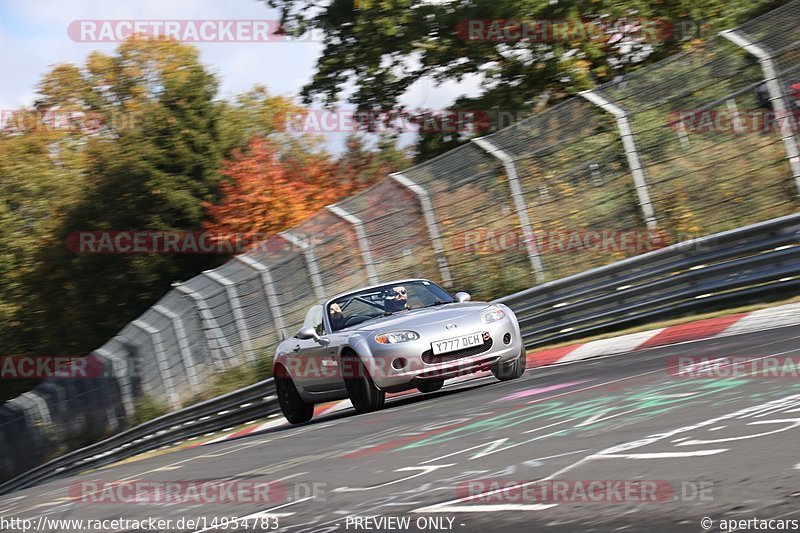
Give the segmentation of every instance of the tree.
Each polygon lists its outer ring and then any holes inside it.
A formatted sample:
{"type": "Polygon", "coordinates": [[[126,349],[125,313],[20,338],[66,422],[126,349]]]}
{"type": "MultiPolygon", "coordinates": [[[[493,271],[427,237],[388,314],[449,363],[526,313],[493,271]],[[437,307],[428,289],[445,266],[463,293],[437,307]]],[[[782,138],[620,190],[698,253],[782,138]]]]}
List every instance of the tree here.
{"type": "Polygon", "coordinates": [[[274,234],[300,222],[325,206],[338,200],[343,191],[331,177],[334,164],[325,153],[308,154],[303,158],[294,157],[291,153],[281,153],[275,144],[262,137],[253,137],[245,150],[237,149],[222,171],[224,178],[220,186],[221,200],[217,203],[203,203],[211,219],[203,223],[206,229],[221,236],[236,235],[249,239],[255,239],[265,234],[274,234]]]}
{"type": "Polygon", "coordinates": [[[121,44],[114,56],[92,53],[83,68],[67,65],[55,67],[40,84],[37,109],[76,109],[101,115],[101,130],[81,142],[84,164],[80,171],[85,189],[76,201],[60,206],[59,225],[41,240],[34,261],[36,267],[22,277],[16,346],[29,345],[41,353],[88,353],[109,339],[124,325],[166,292],[173,281],[186,278],[219,263],[223,258],[205,255],[98,255],[73,253],[65,244],[71,232],[90,230],[199,230],[206,215],[201,203],[218,198],[219,170],[225,148],[220,131],[221,106],[216,100],[217,80],[199,61],[196,48],[165,40],[130,40],[121,44]]]}
{"type": "Polygon", "coordinates": [[[346,139],[346,149],[336,161],[335,176],[343,195],[351,195],[393,172],[399,171],[410,166],[410,159],[406,151],[397,147],[397,138],[387,135],[383,135],[378,138],[375,147],[371,149],[363,136],[354,133],[346,139]]]}
{"type": "MultiPolygon", "coordinates": [[[[313,29],[324,32],[324,49],[311,82],[301,92],[306,104],[319,100],[330,106],[337,103],[343,91],[355,86],[349,99],[360,111],[397,109],[400,98],[417,81],[428,76],[437,82],[460,81],[475,75],[482,79],[480,95],[459,97],[450,108],[461,110],[508,111],[527,115],[540,105],[548,105],[649,62],[659,60],[692,43],[697,29],[709,36],[781,4],[786,0],[768,0],[756,3],[743,0],[714,0],[710,2],[683,0],[586,1],[582,0],[475,0],[462,2],[417,0],[332,0],[323,4],[310,0],[264,0],[269,6],[280,8],[286,33],[300,33],[313,29]],[[559,33],[546,24],[529,39],[515,39],[522,29],[512,21],[522,21],[535,30],[537,21],[569,21],[568,29],[559,33]]],[[[429,156],[450,148],[464,140],[447,132],[423,135],[419,150],[429,156]]]]}

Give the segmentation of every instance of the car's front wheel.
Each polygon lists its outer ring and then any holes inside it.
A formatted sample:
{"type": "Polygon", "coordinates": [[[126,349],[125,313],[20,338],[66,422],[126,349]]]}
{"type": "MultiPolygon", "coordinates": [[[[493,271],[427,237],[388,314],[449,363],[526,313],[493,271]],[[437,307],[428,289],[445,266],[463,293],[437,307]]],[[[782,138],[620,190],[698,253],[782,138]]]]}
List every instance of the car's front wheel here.
{"type": "Polygon", "coordinates": [[[505,363],[496,363],[492,366],[491,371],[496,378],[501,381],[506,381],[516,379],[522,376],[526,369],[526,357],[527,353],[525,348],[523,345],[520,355],[513,361],[505,363]]]}
{"type": "Polygon", "coordinates": [[[434,392],[440,390],[443,386],[445,380],[432,380],[420,383],[417,387],[418,390],[423,393],[429,393],[434,392]]]}
{"type": "Polygon", "coordinates": [[[274,378],[279,404],[286,419],[293,424],[298,424],[306,422],[312,418],[314,410],[314,404],[305,402],[300,395],[287,370],[281,366],[277,366],[275,370],[275,377],[274,378]]]}
{"type": "Polygon", "coordinates": [[[383,407],[385,400],[385,392],[376,387],[365,366],[361,360],[356,354],[349,352],[342,355],[341,359],[343,367],[345,370],[344,383],[350,399],[357,413],[366,413],[378,410],[383,407]]]}

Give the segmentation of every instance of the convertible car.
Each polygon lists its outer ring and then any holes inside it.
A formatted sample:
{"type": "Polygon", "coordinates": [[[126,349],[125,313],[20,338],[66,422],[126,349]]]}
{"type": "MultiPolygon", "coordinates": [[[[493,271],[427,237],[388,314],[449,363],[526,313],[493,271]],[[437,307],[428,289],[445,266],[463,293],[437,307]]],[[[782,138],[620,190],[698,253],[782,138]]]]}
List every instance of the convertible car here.
{"type": "Polygon", "coordinates": [[[423,279],[410,279],[365,288],[339,295],[309,309],[302,328],[291,338],[284,340],[277,348],[274,360],[274,375],[280,406],[288,421],[296,424],[311,420],[315,403],[349,398],[358,414],[373,411],[383,407],[386,394],[415,388],[422,392],[433,392],[441,388],[445,380],[459,375],[489,370],[500,380],[516,379],[525,373],[526,356],[518,322],[513,312],[505,305],[470,301],[470,295],[462,292],[451,295],[433,282],[423,279]]]}

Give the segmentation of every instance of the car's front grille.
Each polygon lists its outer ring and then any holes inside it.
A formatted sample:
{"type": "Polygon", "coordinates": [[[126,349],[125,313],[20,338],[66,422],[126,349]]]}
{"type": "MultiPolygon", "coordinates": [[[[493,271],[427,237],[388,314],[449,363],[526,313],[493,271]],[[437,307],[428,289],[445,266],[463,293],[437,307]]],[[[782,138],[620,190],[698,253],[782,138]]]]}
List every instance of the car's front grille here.
{"type": "Polygon", "coordinates": [[[431,349],[424,351],[421,356],[424,363],[429,364],[438,364],[450,362],[463,358],[477,355],[485,352],[491,349],[494,344],[490,336],[483,344],[447,353],[436,355],[434,355],[431,349]]]}

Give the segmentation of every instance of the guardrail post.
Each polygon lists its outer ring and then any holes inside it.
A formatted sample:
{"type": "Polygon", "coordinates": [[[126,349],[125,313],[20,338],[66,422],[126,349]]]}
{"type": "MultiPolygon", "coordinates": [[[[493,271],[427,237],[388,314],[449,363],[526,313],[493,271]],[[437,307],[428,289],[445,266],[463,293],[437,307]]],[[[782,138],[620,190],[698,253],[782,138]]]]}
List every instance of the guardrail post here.
{"type": "Polygon", "coordinates": [[[388,176],[401,185],[409,190],[418,197],[429,235],[437,261],[440,274],[444,285],[448,287],[452,287],[452,278],[448,262],[445,256],[434,208],[427,190],[423,187],[401,173],[393,173],[388,176]]]}
{"type": "Polygon", "coordinates": [[[224,353],[223,357],[216,359],[220,370],[224,370],[226,366],[226,359],[236,357],[228,342],[222,334],[221,329],[209,308],[207,303],[200,294],[179,282],[173,283],[173,288],[189,297],[194,301],[200,317],[203,324],[203,328],[209,348],[213,354],[213,348],[215,344],[218,349],[224,353]]]}
{"type": "Polygon", "coordinates": [[[170,407],[174,410],[179,409],[183,406],[179,396],[176,391],[173,377],[167,363],[167,356],[162,343],[160,332],[142,319],[138,319],[131,322],[131,325],[139,329],[149,335],[154,349],[158,366],[160,370],[160,375],[170,407]]]}
{"type": "Polygon", "coordinates": [[[782,140],[796,186],[800,194],[800,153],[795,135],[794,118],[787,110],[774,61],[772,55],[766,47],[758,45],[744,35],[733,30],[726,30],[718,34],[757,58],[761,66],[765,83],[775,112],[775,117],[779,124],[782,140]]]}
{"type": "Polygon", "coordinates": [[[39,416],[45,426],[44,430],[46,431],[53,426],[52,418],[51,416],[49,407],[45,399],[40,396],[35,388],[25,393],[33,402],[39,414],[39,416]]]}
{"type": "Polygon", "coordinates": [[[321,301],[325,299],[324,289],[313,247],[310,243],[305,240],[300,238],[287,230],[279,233],[279,236],[288,242],[296,246],[302,250],[308,267],[311,280],[317,299],[321,301]]]}
{"type": "Polygon", "coordinates": [[[124,360],[119,358],[113,353],[103,347],[94,350],[92,353],[96,353],[110,361],[112,366],[109,370],[111,374],[116,381],[120,389],[121,400],[127,417],[134,415],[133,390],[133,385],[134,361],[129,353],[124,360]]]}
{"type": "Polygon", "coordinates": [[[486,138],[476,138],[471,141],[488,153],[501,161],[505,170],[519,222],[523,233],[523,239],[531,266],[538,284],[544,283],[545,279],[544,267],[538,249],[538,245],[532,224],[528,215],[527,207],[519,180],[518,173],[513,158],[507,153],[497,147],[486,138]]]}
{"type": "Polygon", "coordinates": [[[236,286],[234,282],[215,271],[211,270],[203,272],[203,274],[222,285],[225,289],[231,308],[234,320],[247,358],[250,363],[255,364],[255,357],[249,331],[245,322],[239,297],[236,291],[236,286]]]}
{"type": "Polygon", "coordinates": [[[170,320],[175,335],[178,343],[180,353],[187,375],[191,390],[195,394],[201,393],[202,389],[200,381],[197,372],[196,364],[191,354],[188,341],[181,317],[169,309],[161,305],[154,305],[153,311],[160,314],[170,320]]]}
{"type": "Polygon", "coordinates": [[[274,326],[276,330],[282,338],[286,338],[285,324],[283,319],[283,315],[277,295],[269,267],[263,264],[254,258],[246,255],[237,255],[235,259],[258,272],[261,278],[264,290],[265,296],[271,311],[274,326]]]}
{"type": "Polygon", "coordinates": [[[338,217],[353,225],[357,238],[365,267],[370,284],[374,285],[379,283],[378,278],[378,274],[373,259],[369,242],[361,219],[337,205],[329,205],[325,208],[338,217]]]}
{"type": "Polygon", "coordinates": [[[656,217],[650,197],[644,170],[639,159],[638,152],[627,114],[624,110],[593,91],[588,90],[578,93],[583,97],[607,112],[612,114],[616,119],[629,167],[632,174],[642,214],[648,229],[655,229],[657,225],[656,217]]]}

